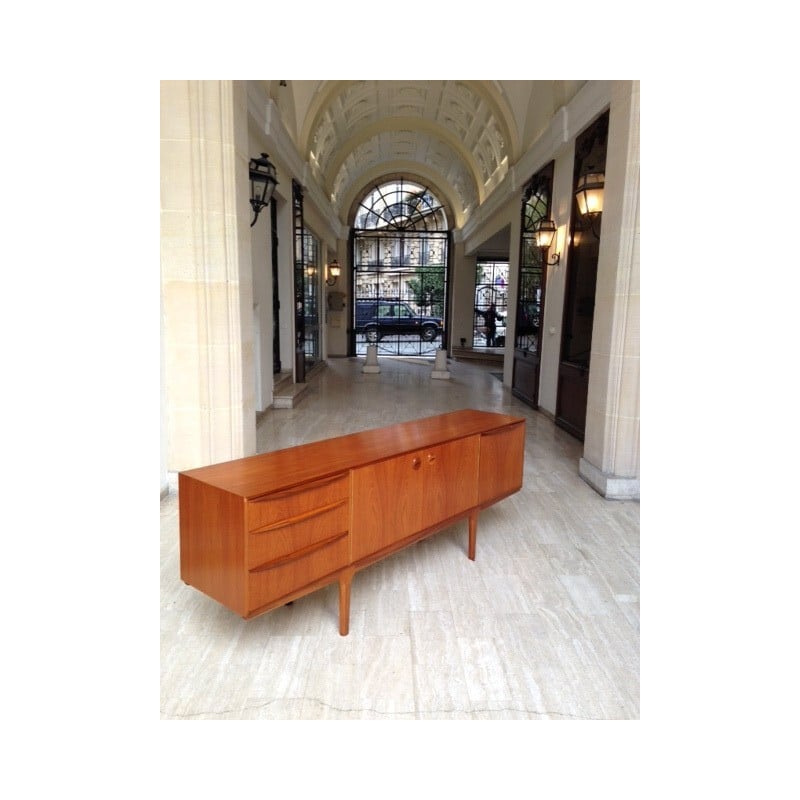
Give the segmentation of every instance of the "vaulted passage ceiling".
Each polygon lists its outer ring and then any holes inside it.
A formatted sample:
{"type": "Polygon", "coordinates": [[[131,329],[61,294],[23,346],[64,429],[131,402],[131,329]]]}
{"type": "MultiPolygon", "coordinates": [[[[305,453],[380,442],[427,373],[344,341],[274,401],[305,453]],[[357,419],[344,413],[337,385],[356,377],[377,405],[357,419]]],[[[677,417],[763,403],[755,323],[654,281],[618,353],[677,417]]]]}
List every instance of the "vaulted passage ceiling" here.
{"type": "Polygon", "coordinates": [[[302,157],[310,163],[316,180],[327,194],[343,223],[350,223],[357,202],[366,189],[382,178],[400,175],[416,179],[430,187],[448,207],[448,217],[459,226],[502,179],[521,154],[539,124],[542,128],[557,108],[568,100],[582,82],[542,81],[269,81],[269,93],[277,104],[302,157]]]}
{"type": "Polygon", "coordinates": [[[335,198],[351,199],[352,187],[363,185],[363,179],[384,165],[414,164],[416,170],[450,187],[462,209],[474,207],[481,198],[481,187],[506,161],[511,136],[507,122],[487,99],[464,82],[445,81],[416,84],[371,81],[347,86],[332,96],[310,121],[305,144],[335,198]]]}

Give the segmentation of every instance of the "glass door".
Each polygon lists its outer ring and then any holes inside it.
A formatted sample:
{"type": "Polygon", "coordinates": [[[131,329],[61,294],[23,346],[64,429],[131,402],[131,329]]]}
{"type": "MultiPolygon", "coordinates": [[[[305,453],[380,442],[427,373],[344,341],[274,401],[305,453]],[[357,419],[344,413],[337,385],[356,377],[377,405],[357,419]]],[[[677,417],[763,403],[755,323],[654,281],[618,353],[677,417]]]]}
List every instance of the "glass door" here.
{"type": "Polygon", "coordinates": [[[273,297],[273,373],[278,374],[281,370],[280,343],[280,329],[279,320],[280,312],[279,289],[278,249],[277,220],[277,203],[273,196],[270,206],[271,230],[271,249],[273,297]]]}
{"type": "Polygon", "coordinates": [[[305,383],[305,359],[304,352],[305,330],[305,301],[306,267],[303,210],[303,193],[302,188],[297,182],[292,180],[293,198],[294,256],[295,261],[294,266],[295,332],[295,383],[305,383]]]}
{"type": "Polygon", "coordinates": [[[538,396],[542,333],[542,324],[546,283],[546,268],[544,251],[535,244],[534,233],[536,224],[550,215],[553,173],[554,166],[552,161],[533,177],[525,189],[522,202],[522,210],[518,300],[516,309],[514,363],[512,381],[512,393],[532,407],[538,407],[538,396]]]}

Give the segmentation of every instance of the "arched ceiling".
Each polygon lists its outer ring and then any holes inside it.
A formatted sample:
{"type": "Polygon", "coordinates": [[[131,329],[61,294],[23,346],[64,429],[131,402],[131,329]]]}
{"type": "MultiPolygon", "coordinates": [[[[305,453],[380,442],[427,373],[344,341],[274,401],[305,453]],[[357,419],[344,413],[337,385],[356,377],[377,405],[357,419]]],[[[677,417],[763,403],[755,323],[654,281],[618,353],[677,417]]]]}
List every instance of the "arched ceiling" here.
{"type": "Polygon", "coordinates": [[[302,158],[310,164],[316,181],[328,196],[341,223],[349,225],[354,200],[384,175],[406,170],[440,191],[440,199],[450,205],[457,228],[488,196],[529,144],[532,125],[538,124],[531,107],[541,108],[540,118],[547,120],[574,90],[569,81],[489,81],[443,80],[413,81],[375,80],[371,81],[270,81],[269,94],[274,98],[302,158]]]}

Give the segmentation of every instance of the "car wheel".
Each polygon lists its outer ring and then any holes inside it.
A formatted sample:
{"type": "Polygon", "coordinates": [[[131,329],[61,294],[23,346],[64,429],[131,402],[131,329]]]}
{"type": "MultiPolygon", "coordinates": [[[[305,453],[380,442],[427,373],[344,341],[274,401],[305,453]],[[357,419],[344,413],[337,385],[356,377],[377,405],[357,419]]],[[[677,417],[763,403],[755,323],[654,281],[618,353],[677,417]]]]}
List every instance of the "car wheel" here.
{"type": "Polygon", "coordinates": [[[378,333],[377,329],[373,327],[374,328],[368,328],[365,332],[365,336],[366,340],[370,343],[376,343],[378,340],[378,333]]]}
{"type": "Polygon", "coordinates": [[[421,334],[421,338],[423,341],[430,342],[436,338],[437,332],[436,328],[432,326],[427,326],[422,328],[421,334]]]}

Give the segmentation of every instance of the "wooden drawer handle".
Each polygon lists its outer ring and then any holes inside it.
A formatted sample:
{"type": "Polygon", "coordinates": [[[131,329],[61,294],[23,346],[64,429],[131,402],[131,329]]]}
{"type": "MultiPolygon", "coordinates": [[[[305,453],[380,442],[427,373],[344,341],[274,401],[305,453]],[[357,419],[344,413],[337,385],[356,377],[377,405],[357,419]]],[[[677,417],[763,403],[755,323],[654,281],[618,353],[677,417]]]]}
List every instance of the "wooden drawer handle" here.
{"type": "Polygon", "coordinates": [[[428,463],[432,463],[436,460],[436,456],[432,454],[428,454],[427,459],[428,463]]]}
{"type": "Polygon", "coordinates": [[[287,517],[248,531],[252,534],[257,534],[269,532],[274,530],[292,525],[310,518],[324,514],[348,503],[348,499],[347,498],[313,509],[301,512],[293,516],[287,517]]]}
{"type": "Polygon", "coordinates": [[[255,503],[269,502],[274,500],[285,499],[290,497],[319,489],[347,477],[347,473],[340,473],[326,479],[304,484],[277,492],[269,493],[255,497],[250,498],[250,502],[255,503]]]}
{"type": "Polygon", "coordinates": [[[421,459],[418,457],[414,457],[412,461],[412,468],[416,470],[420,469],[421,463],[421,459]]]}
{"type": "Polygon", "coordinates": [[[271,570],[301,559],[316,551],[326,548],[342,539],[348,535],[350,531],[344,531],[335,534],[321,541],[310,544],[303,548],[296,550],[281,557],[272,560],[249,570],[249,574],[255,574],[271,570]]]}

